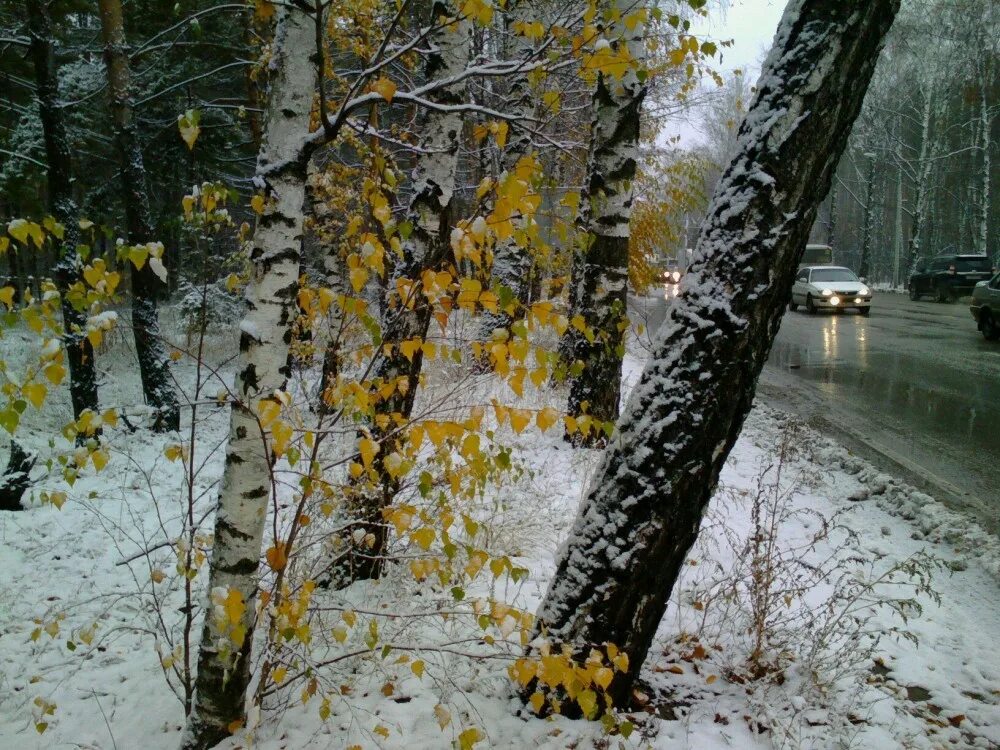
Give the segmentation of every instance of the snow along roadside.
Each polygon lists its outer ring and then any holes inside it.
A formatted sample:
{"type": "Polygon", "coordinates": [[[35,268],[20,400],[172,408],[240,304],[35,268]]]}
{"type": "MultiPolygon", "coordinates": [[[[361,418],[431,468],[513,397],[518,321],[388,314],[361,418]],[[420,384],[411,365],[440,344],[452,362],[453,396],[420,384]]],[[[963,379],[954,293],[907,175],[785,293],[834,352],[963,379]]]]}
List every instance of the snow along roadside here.
{"type": "Polygon", "coordinates": [[[991,576],[1000,581],[1000,538],[983,529],[975,520],[946,506],[932,497],[884,471],[856,455],[835,440],[809,426],[806,420],[794,414],[758,401],[754,410],[773,417],[779,416],[799,423],[812,444],[816,461],[827,471],[839,470],[854,477],[859,486],[849,499],[856,501],[875,501],[878,507],[890,514],[907,520],[915,527],[913,538],[950,546],[956,554],[956,559],[950,563],[953,569],[964,569],[969,560],[977,560],[991,576]]]}

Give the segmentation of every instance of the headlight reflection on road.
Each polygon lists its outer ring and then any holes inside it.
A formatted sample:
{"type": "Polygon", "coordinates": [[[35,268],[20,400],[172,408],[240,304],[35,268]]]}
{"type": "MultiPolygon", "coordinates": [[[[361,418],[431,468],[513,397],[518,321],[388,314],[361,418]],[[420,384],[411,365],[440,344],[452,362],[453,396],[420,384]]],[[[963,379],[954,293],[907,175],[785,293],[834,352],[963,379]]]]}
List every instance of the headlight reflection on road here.
{"type": "Polygon", "coordinates": [[[840,316],[834,315],[826,319],[823,329],[823,341],[824,353],[827,359],[836,358],[839,352],[838,333],[840,316]]]}

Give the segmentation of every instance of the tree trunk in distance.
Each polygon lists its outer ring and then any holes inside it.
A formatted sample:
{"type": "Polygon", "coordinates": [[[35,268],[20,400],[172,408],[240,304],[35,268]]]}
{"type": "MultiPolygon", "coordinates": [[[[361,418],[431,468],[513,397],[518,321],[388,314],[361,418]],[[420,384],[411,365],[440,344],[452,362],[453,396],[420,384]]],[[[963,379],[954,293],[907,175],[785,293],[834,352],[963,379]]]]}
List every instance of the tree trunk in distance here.
{"type": "Polygon", "coordinates": [[[98,388],[93,347],[86,335],[87,315],[74,307],[67,298],[67,291],[75,282],[82,282],[82,262],[76,250],[79,243],[79,208],[74,195],[70,147],[59,97],[53,42],[53,30],[47,2],[43,0],[26,0],[30,53],[34,67],[37,96],[47,163],[48,205],[53,217],[64,227],[64,238],[56,245],[57,259],[53,271],[55,282],[62,297],[61,305],[65,330],[64,341],[69,368],[72,409],[76,420],[87,409],[98,411],[98,388]]]}
{"type": "MultiPolygon", "coordinates": [[[[153,240],[154,230],[149,205],[145,168],[130,96],[130,72],[122,15],[121,0],[99,0],[99,7],[112,117],[121,171],[121,177],[129,244],[142,245],[153,240]]],[[[180,425],[180,409],[169,371],[169,359],[161,336],[156,297],[165,287],[147,260],[140,270],[129,262],[132,285],[132,326],[144,396],[147,403],[157,411],[153,429],[159,431],[178,430],[180,425]]]]}
{"type": "MultiPolygon", "coordinates": [[[[569,643],[580,655],[611,642],[629,656],[628,670],[616,674],[607,692],[618,705],[626,705],[688,551],[697,537],[702,516],[717,484],[719,474],[751,407],[759,374],[773,343],[810,230],[860,107],[883,41],[899,7],[899,0],[790,0],[759,82],[756,98],[740,130],[736,156],[719,183],[691,267],[655,341],[651,357],[595,473],[538,614],[535,631],[554,643],[569,643]]],[[[565,700],[568,713],[579,709],[565,700]]]]}

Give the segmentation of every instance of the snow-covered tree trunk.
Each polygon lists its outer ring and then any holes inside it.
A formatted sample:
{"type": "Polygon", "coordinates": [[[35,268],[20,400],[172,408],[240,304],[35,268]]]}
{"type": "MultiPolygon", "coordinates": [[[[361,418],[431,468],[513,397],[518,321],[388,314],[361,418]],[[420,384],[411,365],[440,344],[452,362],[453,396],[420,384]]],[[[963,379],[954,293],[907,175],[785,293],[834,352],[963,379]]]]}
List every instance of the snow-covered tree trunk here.
{"type": "MultiPolygon", "coordinates": [[[[433,311],[422,291],[421,278],[425,270],[442,268],[451,255],[449,240],[459,147],[463,124],[463,115],[446,107],[465,103],[466,85],[462,82],[436,89],[428,97],[431,105],[421,113],[421,148],[413,173],[413,190],[407,210],[407,220],[412,226],[411,234],[403,245],[403,256],[395,266],[394,277],[387,286],[387,301],[383,332],[383,346],[391,349],[377,364],[373,377],[382,382],[406,381],[406,389],[399,388],[375,407],[380,415],[397,415],[407,420],[411,414],[422,367],[422,351],[418,350],[409,360],[398,346],[403,341],[426,338],[433,311]],[[413,280],[408,300],[398,299],[396,279],[413,280]]],[[[380,511],[393,499],[397,485],[383,464],[384,459],[393,452],[395,423],[391,418],[385,430],[374,421],[370,426],[371,433],[379,448],[373,467],[381,478],[379,489],[363,491],[357,501],[356,512],[362,522],[368,541],[359,548],[355,548],[335,575],[338,585],[347,581],[380,577],[383,566],[383,557],[388,531],[380,511]]],[[[431,9],[431,21],[436,27],[429,36],[425,80],[446,79],[461,73],[470,61],[472,22],[459,15],[456,5],[445,0],[434,0],[431,9]],[[441,18],[454,18],[452,23],[442,26],[441,18]]]]}
{"type": "MultiPolygon", "coordinates": [[[[121,171],[121,178],[129,243],[137,245],[153,241],[154,230],[150,210],[143,156],[133,115],[130,91],[130,73],[120,0],[100,0],[99,7],[112,117],[121,171]]],[[[141,268],[131,267],[132,293],[132,326],[145,402],[156,410],[155,429],[165,431],[178,430],[180,421],[179,402],[169,374],[169,359],[161,337],[156,296],[167,287],[154,271],[152,262],[148,259],[141,268]]]]}
{"type": "Polygon", "coordinates": [[[933,164],[931,157],[932,147],[932,139],[931,126],[933,117],[936,88],[932,79],[925,92],[921,116],[921,137],[917,177],[915,187],[909,248],[909,273],[913,273],[922,253],[922,242],[928,208],[929,186],[933,164]]]}
{"type": "Polygon", "coordinates": [[[992,146],[991,137],[993,123],[989,99],[989,85],[991,66],[987,60],[982,64],[983,70],[979,102],[980,114],[980,146],[983,161],[981,175],[981,185],[979,193],[979,209],[977,239],[977,248],[979,253],[983,255],[989,255],[989,241],[992,169],[991,150],[992,146]]]}
{"type": "MultiPolygon", "coordinates": [[[[491,285],[507,288],[519,305],[514,317],[503,310],[483,312],[479,322],[478,340],[486,342],[492,339],[495,331],[508,330],[529,299],[532,260],[527,248],[521,246],[512,236],[496,242],[491,273],[491,285]]],[[[505,58],[512,60],[529,61],[534,51],[534,45],[527,35],[518,31],[516,24],[530,20],[527,12],[533,4],[528,0],[521,0],[508,4],[505,20],[506,45],[505,58]]],[[[505,110],[513,117],[526,122],[535,115],[536,99],[526,73],[517,73],[512,79],[507,90],[505,110]]],[[[501,155],[501,167],[504,172],[511,173],[521,158],[532,152],[531,132],[522,127],[514,127],[501,155]]]]}
{"type": "Polygon", "coordinates": [[[54,51],[52,20],[46,0],[27,0],[26,6],[30,44],[47,164],[48,206],[52,215],[64,228],[64,235],[56,245],[57,261],[53,270],[54,279],[62,298],[61,306],[65,331],[64,341],[69,369],[71,399],[74,417],[78,418],[87,409],[98,410],[98,388],[93,347],[86,336],[87,316],[72,305],[67,298],[67,291],[74,284],[82,281],[83,264],[77,252],[79,241],[79,209],[74,193],[70,146],[58,90],[58,82],[54,51]]]}
{"type": "Polygon", "coordinates": [[[859,263],[858,274],[861,278],[866,279],[871,275],[871,268],[872,246],[875,230],[876,198],[875,191],[877,161],[874,153],[866,153],[865,157],[868,161],[868,167],[866,179],[866,194],[863,215],[862,242],[861,255],[859,263]]]}
{"type": "Polygon", "coordinates": [[[217,503],[215,530],[193,708],[181,744],[187,750],[210,748],[226,737],[245,716],[246,691],[250,678],[250,663],[262,538],[271,491],[269,447],[258,423],[258,404],[285,386],[291,327],[297,314],[298,278],[303,228],[306,170],[302,142],[308,131],[316,81],[314,19],[293,5],[281,5],[272,48],[269,96],[257,174],[266,175],[267,205],[255,231],[250,258],[253,270],[246,294],[248,309],[240,326],[240,347],[225,467],[217,503]],[[243,637],[232,640],[232,629],[220,618],[212,597],[236,594],[244,605],[238,624],[243,637]],[[270,166],[285,165],[280,171],[272,172],[270,166]]]}
{"type": "Polygon", "coordinates": [[[719,182],[690,268],[654,342],[653,353],[592,480],[537,617],[537,632],[586,654],[590,648],[613,642],[629,656],[629,668],[614,678],[608,693],[618,704],[625,702],[649,649],[686,556],[698,534],[702,515],[717,485],[719,474],[751,407],[758,378],[776,334],[810,230],[860,108],[884,38],[898,10],[899,0],[790,0],[758,84],[758,93],[739,132],[737,154],[719,182]]]}
{"type": "Polygon", "coordinates": [[[613,422],[619,415],[621,371],[627,325],[627,301],[629,229],[639,142],[641,109],[646,90],[643,63],[645,58],[644,23],[627,21],[641,6],[633,0],[615,0],[610,5],[616,19],[597,43],[598,48],[609,43],[614,50],[625,44],[634,64],[619,78],[606,72],[599,73],[594,94],[587,176],[581,197],[577,226],[583,244],[573,265],[570,289],[570,318],[581,315],[593,339],[570,327],[572,347],[568,358],[570,362],[583,362],[583,370],[572,379],[568,408],[570,414],[577,415],[585,411],[601,422],[613,422]]]}

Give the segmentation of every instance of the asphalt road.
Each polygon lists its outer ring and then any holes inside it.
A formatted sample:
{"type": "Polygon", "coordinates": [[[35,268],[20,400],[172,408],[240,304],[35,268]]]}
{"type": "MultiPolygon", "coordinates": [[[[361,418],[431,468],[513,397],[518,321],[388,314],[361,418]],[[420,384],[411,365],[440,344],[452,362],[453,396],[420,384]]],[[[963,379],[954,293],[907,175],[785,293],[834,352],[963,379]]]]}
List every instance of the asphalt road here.
{"type": "MultiPolygon", "coordinates": [[[[976,329],[965,300],[956,303],[912,302],[904,295],[876,294],[870,319],[852,312],[808,314],[787,312],[757,390],[759,398],[799,415],[880,466],[902,476],[947,504],[977,517],[986,528],[1000,533],[1000,344],[985,341],[976,329]]],[[[661,297],[633,298],[632,311],[655,329],[662,321],[669,302],[661,297]]]]}

